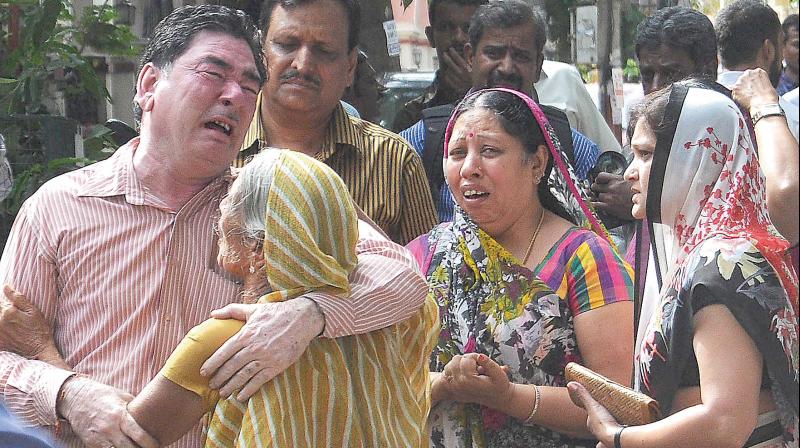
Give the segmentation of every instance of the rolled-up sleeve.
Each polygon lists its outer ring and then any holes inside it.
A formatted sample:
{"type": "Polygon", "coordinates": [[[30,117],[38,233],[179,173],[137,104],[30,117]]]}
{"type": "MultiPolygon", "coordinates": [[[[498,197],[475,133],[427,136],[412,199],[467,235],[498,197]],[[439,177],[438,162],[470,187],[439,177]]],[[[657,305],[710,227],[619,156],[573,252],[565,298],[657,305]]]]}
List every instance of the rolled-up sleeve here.
{"type": "Polygon", "coordinates": [[[386,327],[406,319],[418,311],[423,304],[427,293],[427,284],[419,271],[411,253],[403,247],[380,237],[361,237],[357,245],[358,265],[350,275],[351,287],[351,294],[345,298],[319,293],[311,293],[305,296],[315,301],[321,309],[325,317],[324,337],[332,338],[365,333],[386,327]]]}

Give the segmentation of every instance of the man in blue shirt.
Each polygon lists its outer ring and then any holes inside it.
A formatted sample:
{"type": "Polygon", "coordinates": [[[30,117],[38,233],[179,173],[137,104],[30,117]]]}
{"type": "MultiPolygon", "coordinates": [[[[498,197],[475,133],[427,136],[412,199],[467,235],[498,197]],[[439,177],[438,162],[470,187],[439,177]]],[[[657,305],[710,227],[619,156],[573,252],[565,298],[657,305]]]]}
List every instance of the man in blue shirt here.
{"type": "MultiPolygon", "coordinates": [[[[469,30],[469,41],[463,49],[468,63],[471,67],[472,90],[490,87],[503,87],[521,91],[537,100],[537,95],[533,86],[539,77],[543,61],[543,48],[546,41],[546,26],[543,16],[521,0],[494,2],[480,6],[473,15],[469,30]]],[[[444,150],[440,143],[447,117],[453,104],[424,110],[423,119],[400,133],[417,151],[423,158],[440,221],[450,221],[454,212],[454,203],[448,187],[443,181],[441,162],[444,150]],[[428,150],[436,153],[426,154],[428,150]]],[[[584,180],[590,168],[594,166],[600,151],[594,143],[573,129],[569,129],[569,153],[573,151],[576,174],[584,180]]],[[[568,127],[566,116],[552,107],[544,110],[551,122],[560,119],[568,127]]],[[[560,127],[554,123],[557,134],[560,127]]]]}

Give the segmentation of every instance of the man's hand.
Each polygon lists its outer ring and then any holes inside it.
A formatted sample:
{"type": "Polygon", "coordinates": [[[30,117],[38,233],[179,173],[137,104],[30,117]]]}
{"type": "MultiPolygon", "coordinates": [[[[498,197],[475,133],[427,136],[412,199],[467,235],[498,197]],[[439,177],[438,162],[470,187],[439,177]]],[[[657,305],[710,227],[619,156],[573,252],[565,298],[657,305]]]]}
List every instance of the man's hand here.
{"type": "Polygon", "coordinates": [[[763,69],[757,68],[758,69],[747,70],[742,74],[732,88],[733,99],[740,104],[749,112],[754,108],[768,104],[774,104],[779,102],[779,98],[776,91],[772,85],[767,74],[763,69]]]}
{"type": "Polygon", "coordinates": [[[324,316],[312,300],[300,297],[282,302],[258,304],[232,304],[213,312],[212,317],[220,319],[236,319],[246,321],[245,326],[206,361],[201,369],[201,375],[210,377],[210,387],[219,391],[221,397],[228,397],[236,390],[242,388],[236,398],[240,401],[245,401],[262,386],[297,361],[305,351],[311,341],[321,333],[324,328],[324,316]]]}
{"type": "Polygon", "coordinates": [[[472,81],[470,68],[461,54],[452,47],[442,54],[442,78],[441,82],[452,91],[462,96],[470,89],[472,81]]]}
{"type": "Polygon", "coordinates": [[[133,396],[115,388],[81,376],[73,376],[62,385],[61,398],[57,403],[58,413],[68,421],[72,430],[88,448],[151,448],[156,448],[160,445],[138,425],[128,413],[126,407],[133,396]]]}
{"type": "Polygon", "coordinates": [[[9,285],[4,285],[3,294],[0,298],[0,350],[14,352],[26,358],[40,360],[65,369],[71,369],[61,357],[56,347],[50,326],[38,308],[29,302],[27,298],[9,285]]]}
{"type": "Polygon", "coordinates": [[[600,172],[591,187],[594,197],[592,203],[597,210],[617,218],[630,221],[634,219],[632,215],[632,198],[631,183],[619,175],[604,172],[600,172]]]}

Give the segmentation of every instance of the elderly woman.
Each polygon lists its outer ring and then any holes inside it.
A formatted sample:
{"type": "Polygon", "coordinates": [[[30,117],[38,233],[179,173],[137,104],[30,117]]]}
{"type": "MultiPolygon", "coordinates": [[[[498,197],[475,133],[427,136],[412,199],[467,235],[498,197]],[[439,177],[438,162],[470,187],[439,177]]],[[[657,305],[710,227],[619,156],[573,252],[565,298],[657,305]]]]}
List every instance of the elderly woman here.
{"type": "Polygon", "coordinates": [[[766,210],[765,183],[746,122],[734,101],[710,86],[694,81],[684,81],[646,97],[631,143],[635,158],[624,176],[633,182],[633,215],[653,222],[652,243],[657,266],[659,291],[658,306],[645,326],[645,341],[637,357],[639,390],[659,400],[665,418],[648,426],[622,427],[577,383],[569,384],[570,391],[589,411],[588,426],[605,447],[763,447],[798,446],[798,364],[797,279],[786,254],[788,243],[775,233],[766,210]]]}
{"type": "Polygon", "coordinates": [[[442,329],[431,359],[432,398],[437,403],[429,420],[434,447],[547,447],[594,446],[595,442],[586,441],[585,413],[570,401],[563,372],[566,362],[579,361],[622,383],[630,383],[632,354],[632,286],[630,269],[619,256],[581,195],[554,133],[538,106],[522,93],[502,89],[488,89],[470,95],[454,110],[445,139],[445,176],[458,206],[454,221],[442,225],[409,244],[427,276],[431,295],[438,302],[442,329]]]}

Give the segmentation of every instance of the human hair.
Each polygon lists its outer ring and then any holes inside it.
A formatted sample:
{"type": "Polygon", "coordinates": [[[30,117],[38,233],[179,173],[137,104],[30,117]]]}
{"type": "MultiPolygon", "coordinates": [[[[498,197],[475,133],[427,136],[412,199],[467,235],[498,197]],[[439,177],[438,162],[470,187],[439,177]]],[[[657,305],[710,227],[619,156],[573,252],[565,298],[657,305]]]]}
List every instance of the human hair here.
{"type": "Polygon", "coordinates": [[[716,77],[717,40],[713,25],[707,16],[690,8],[682,6],[674,6],[658,10],[649,17],[645,18],[637,27],[635,39],[635,52],[638,59],[642,49],[656,50],[663,45],[671,48],[684,50],[689,54],[699,74],[716,77]]]}
{"type": "Polygon", "coordinates": [[[678,117],[667,117],[666,113],[671,94],[674,86],[679,85],[689,88],[700,88],[716,91],[730,98],[729,91],[715,82],[705,77],[691,77],[678,81],[663,88],[652,92],[644,97],[642,101],[631,109],[628,130],[628,141],[632,140],[634,130],[640,119],[643,119],[659,140],[666,137],[672,138],[668,133],[675,129],[678,117]]]}
{"type": "Polygon", "coordinates": [[[753,62],[765,40],[770,39],[776,46],[781,33],[781,22],[776,12],[760,0],[737,0],[724,8],[717,14],[717,37],[721,62],[725,67],[734,67],[753,62]]]}
{"type": "MultiPolygon", "coordinates": [[[[519,97],[512,93],[494,90],[489,90],[478,92],[465,98],[456,108],[453,113],[457,120],[459,116],[470,110],[477,109],[485,109],[495,113],[504,131],[519,141],[526,153],[523,163],[528,163],[539,150],[541,145],[548,146],[541,125],[531,125],[538,122],[527,104],[519,97]]],[[[550,177],[553,166],[553,160],[548,151],[547,163],[543,175],[543,181],[538,184],[537,191],[540,202],[547,209],[572,222],[572,219],[561,204],[553,195],[546,180],[550,177]]]]}
{"type": "Polygon", "coordinates": [[[266,186],[270,185],[274,176],[276,164],[274,158],[275,148],[269,148],[250,158],[244,168],[238,170],[237,178],[229,190],[227,199],[220,204],[221,214],[234,217],[240,225],[240,233],[243,238],[259,241],[263,241],[266,224],[267,199],[269,190],[266,186]]]}
{"type": "Polygon", "coordinates": [[[784,36],[784,42],[788,37],[789,31],[793,28],[796,30],[800,31],[800,15],[796,14],[791,14],[787,16],[784,20],[781,25],[784,36]]]}
{"type": "MultiPolygon", "coordinates": [[[[162,70],[168,70],[173,62],[185,53],[192,43],[194,37],[204,31],[223,33],[242,40],[247,43],[251,51],[259,75],[260,85],[265,80],[266,72],[262,57],[263,53],[258,31],[253,22],[245,12],[219,5],[204,4],[186,6],[175,9],[155,27],[153,34],[144,50],[140,59],[137,72],[141,72],[142,68],[149,63],[162,70]]],[[[137,123],[141,120],[142,111],[139,105],[134,100],[134,112],[137,123]]]]}
{"type": "Polygon", "coordinates": [[[542,54],[546,40],[547,27],[544,17],[540,10],[533,8],[523,0],[492,0],[478,7],[471,20],[469,31],[469,42],[472,47],[476,48],[486,29],[493,28],[499,29],[532,24],[534,29],[534,37],[538,55],[542,54]]]}
{"type": "Polygon", "coordinates": [[[486,3],[487,0],[429,0],[428,7],[428,14],[429,22],[430,26],[435,27],[436,19],[436,10],[437,6],[446,3],[451,3],[463,6],[478,6],[486,3]]]}
{"type": "Polygon", "coordinates": [[[628,132],[628,140],[631,141],[636,127],[639,121],[643,119],[647,125],[654,133],[657,137],[661,137],[670,128],[664,120],[667,106],[672,89],[672,84],[663,88],[652,92],[645,96],[644,99],[632,108],[629,121],[628,132]]]}
{"type": "MultiPolygon", "coordinates": [[[[352,50],[357,46],[359,37],[361,14],[360,4],[358,0],[337,0],[345,10],[348,21],[348,49],[352,50]]],[[[259,27],[264,37],[266,37],[272,14],[275,8],[279,6],[287,10],[315,2],[316,0],[266,0],[262,6],[259,22],[259,27]]]]}

